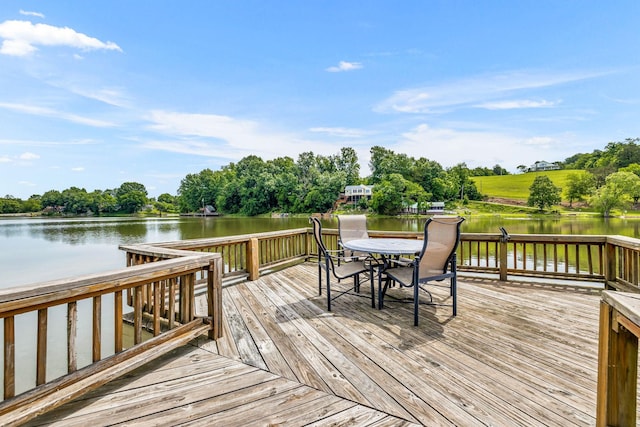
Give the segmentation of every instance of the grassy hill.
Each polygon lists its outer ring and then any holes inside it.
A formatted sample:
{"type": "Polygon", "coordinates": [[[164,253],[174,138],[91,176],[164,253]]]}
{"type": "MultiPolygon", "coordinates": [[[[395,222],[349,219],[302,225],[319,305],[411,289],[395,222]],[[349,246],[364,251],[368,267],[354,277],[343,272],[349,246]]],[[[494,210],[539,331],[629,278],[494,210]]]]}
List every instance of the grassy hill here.
{"type": "Polygon", "coordinates": [[[568,174],[583,173],[583,171],[577,170],[559,170],[555,171],[550,171],[532,172],[520,174],[497,176],[471,177],[480,193],[491,198],[500,198],[526,201],[529,196],[529,189],[534,180],[537,176],[544,175],[548,176],[555,185],[563,189],[562,197],[564,201],[564,189],[566,188],[567,178],[568,174]]]}

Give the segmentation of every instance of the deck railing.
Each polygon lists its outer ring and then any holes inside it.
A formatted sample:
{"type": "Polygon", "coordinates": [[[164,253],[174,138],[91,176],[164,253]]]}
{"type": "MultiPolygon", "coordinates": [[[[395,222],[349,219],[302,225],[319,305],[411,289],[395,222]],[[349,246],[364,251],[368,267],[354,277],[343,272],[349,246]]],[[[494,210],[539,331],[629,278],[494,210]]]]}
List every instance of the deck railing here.
{"type": "MultiPolygon", "coordinates": [[[[310,228],[236,236],[140,245],[120,246],[126,252],[127,268],[113,272],[10,289],[0,290],[0,317],[3,321],[4,361],[4,400],[0,405],[0,424],[25,421],[117,376],[205,332],[214,339],[221,334],[221,289],[224,282],[256,279],[262,274],[317,257],[317,248],[310,228]],[[28,333],[36,337],[33,358],[36,364],[34,385],[20,394],[16,393],[16,317],[31,313],[37,320],[28,333]],[[58,378],[47,363],[52,357],[46,346],[52,341],[49,314],[63,306],[64,334],[66,342],[66,371],[58,378]],[[91,357],[86,366],[78,368],[76,338],[80,325],[91,324],[91,357]],[[122,322],[126,306],[132,311],[133,335],[131,347],[125,349],[122,322]],[[112,322],[112,352],[104,349],[104,325],[107,318],[112,322]],[[154,336],[147,341],[143,339],[143,318],[147,321],[154,336]],[[196,317],[196,301],[206,301],[203,319],[196,317]],[[87,319],[80,318],[78,306],[89,305],[87,319]],[[106,316],[103,307],[107,298],[112,304],[111,315],[106,316]]],[[[458,251],[459,272],[495,274],[500,280],[531,277],[599,282],[609,289],[640,292],[640,240],[618,236],[535,235],[513,235],[482,233],[463,233],[458,251]]],[[[422,238],[422,233],[370,231],[370,237],[422,238]]],[[[338,248],[338,230],[324,229],[325,242],[330,249],[338,248]]]]}
{"type": "Polygon", "coordinates": [[[3,322],[3,401],[0,405],[0,425],[18,425],[62,404],[179,346],[204,333],[213,339],[220,337],[221,307],[221,278],[222,258],[216,254],[198,254],[182,251],[171,251],[176,258],[99,274],[36,284],[28,286],[0,290],[0,317],[3,322]],[[195,282],[205,282],[209,297],[201,318],[197,316],[193,295],[195,282]],[[124,299],[129,301],[133,323],[132,337],[126,339],[123,323],[126,307],[124,299]],[[84,348],[78,337],[81,330],[90,330],[90,349],[84,348]],[[16,388],[16,378],[22,383],[30,372],[36,372],[32,384],[19,384],[18,394],[16,388]],[[145,316],[149,326],[145,329],[151,338],[143,339],[145,316]],[[34,337],[35,343],[22,346],[26,337],[34,337]],[[65,341],[66,352],[59,353],[60,341],[65,341]],[[35,367],[26,367],[23,359],[34,361],[35,367]],[[78,356],[86,353],[90,354],[87,361],[78,356]],[[63,360],[62,368],[53,362],[63,360]]]}
{"type": "MultiPolygon", "coordinates": [[[[621,236],[587,235],[559,235],[525,234],[507,235],[499,233],[462,233],[457,255],[459,272],[496,274],[500,280],[532,278],[563,279],[567,280],[603,283],[607,288],[629,291],[640,291],[640,240],[621,236]]],[[[169,249],[193,250],[203,252],[219,252],[224,260],[224,280],[241,279],[255,280],[260,274],[317,256],[317,248],[309,228],[238,236],[154,244],[154,246],[169,249]]],[[[122,246],[131,265],[162,259],[155,253],[144,253],[139,246],[122,246]]],[[[369,231],[370,237],[390,237],[422,239],[422,232],[382,231],[369,231]]],[[[330,250],[338,247],[338,231],[334,229],[323,229],[325,243],[330,250]]]]}

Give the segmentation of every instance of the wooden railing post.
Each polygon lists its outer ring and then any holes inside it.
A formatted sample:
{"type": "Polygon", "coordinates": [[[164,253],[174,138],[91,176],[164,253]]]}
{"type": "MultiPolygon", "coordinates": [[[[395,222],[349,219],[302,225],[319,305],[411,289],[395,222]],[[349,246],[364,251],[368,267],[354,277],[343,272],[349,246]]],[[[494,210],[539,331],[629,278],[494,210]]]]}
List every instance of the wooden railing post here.
{"type": "Polygon", "coordinates": [[[605,289],[611,289],[610,283],[614,283],[616,281],[617,269],[617,262],[616,245],[607,242],[605,245],[604,257],[605,257],[604,263],[605,269],[604,273],[605,279],[605,289]]]}
{"type": "Polygon", "coordinates": [[[596,418],[597,427],[610,425],[621,426],[636,426],[638,357],[638,338],[640,334],[640,325],[638,325],[638,309],[637,300],[624,293],[604,291],[601,299],[598,357],[598,376],[596,418]]]}
{"type": "Polygon", "coordinates": [[[501,240],[499,244],[499,281],[507,281],[508,277],[507,276],[507,266],[508,250],[507,246],[508,246],[507,240],[501,240]]]}
{"type": "MultiPolygon", "coordinates": [[[[500,227],[501,234],[499,246],[499,281],[507,281],[507,274],[508,242],[510,238],[508,233],[504,227],[500,227]]],[[[515,251],[515,244],[514,246],[514,253],[515,251]]]]}
{"type": "Polygon", "coordinates": [[[222,337],[222,279],[223,265],[222,258],[220,257],[210,261],[207,279],[208,311],[208,315],[211,319],[212,325],[208,333],[209,338],[215,340],[222,337]]]}
{"type": "Polygon", "coordinates": [[[251,281],[257,280],[259,277],[259,242],[257,238],[251,238],[247,243],[247,264],[248,280],[251,281]]]}

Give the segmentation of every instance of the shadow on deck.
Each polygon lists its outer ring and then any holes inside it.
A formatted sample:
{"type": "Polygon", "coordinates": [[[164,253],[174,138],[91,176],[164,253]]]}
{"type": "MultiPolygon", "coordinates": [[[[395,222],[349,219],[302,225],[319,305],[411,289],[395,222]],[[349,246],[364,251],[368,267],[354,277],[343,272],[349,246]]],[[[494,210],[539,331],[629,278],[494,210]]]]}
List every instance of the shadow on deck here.
{"type": "Polygon", "coordinates": [[[598,290],[488,280],[459,277],[458,317],[450,318],[451,307],[421,306],[420,327],[412,326],[412,305],[385,301],[385,310],[372,310],[369,300],[348,295],[335,300],[332,313],[325,312],[326,300],[317,295],[317,265],[307,263],[247,282],[223,288],[224,337],[216,342],[199,339],[195,346],[186,346],[45,415],[34,420],[28,425],[121,424],[267,425],[271,424],[402,425],[413,423],[426,425],[587,426],[595,424],[599,300],[598,290]]]}

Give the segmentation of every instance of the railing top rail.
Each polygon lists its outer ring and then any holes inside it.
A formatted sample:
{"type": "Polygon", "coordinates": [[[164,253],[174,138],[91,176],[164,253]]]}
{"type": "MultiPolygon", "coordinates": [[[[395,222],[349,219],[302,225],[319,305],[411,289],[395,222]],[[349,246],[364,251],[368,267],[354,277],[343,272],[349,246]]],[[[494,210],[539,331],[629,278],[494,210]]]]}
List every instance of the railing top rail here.
{"type": "MultiPolygon", "coordinates": [[[[509,241],[525,242],[530,243],[607,243],[611,236],[601,235],[569,235],[547,234],[509,234],[509,241]]],[[[502,233],[461,233],[461,240],[478,240],[499,241],[502,236],[502,233]]]]}
{"type": "Polygon", "coordinates": [[[617,235],[611,235],[607,237],[607,243],[627,248],[632,249],[640,250],[640,239],[625,236],[617,235]]]}
{"type": "MultiPolygon", "coordinates": [[[[245,242],[253,238],[264,239],[275,237],[306,233],[311,229],[307,228],[299,228],[297,229],[291,229],[267,232],[210,238],[193,239],[177,241],[161,242],[151,244],[151,246],[163,248],[186,249],[228,244],[245,242]]],[[[138,247],[138,245],[124,245],[119,248],[125,250],[126,247],[138,247]]]]}
{"type": "Polygon", "coordinates": [[[156,263],[150,263],[94,274],[54,280],[0,290],[0,315],[8,310],[14,310],[45,303],[51,306],[57,300],[67,300],[84,294],[99,294],[113,291],[119,288],[124,288],[154,280],[179,276],[187,271],[191,271],[207,267],[211,261],[219,257],[219,254],[196,254],[192,252],[187,256],[156,263]]]}
{"type": "Polygon", "coordinates": [[[194,254],[199,254],[193,251],[182,249],[177,249],[162,247],[155,244],[135,244],[131,245],[120,245],[118,249],[125,251],[134,252],[138,254],[149,256],[169,258],[178,258],[188,256],[194,256],[194,254]]]}

